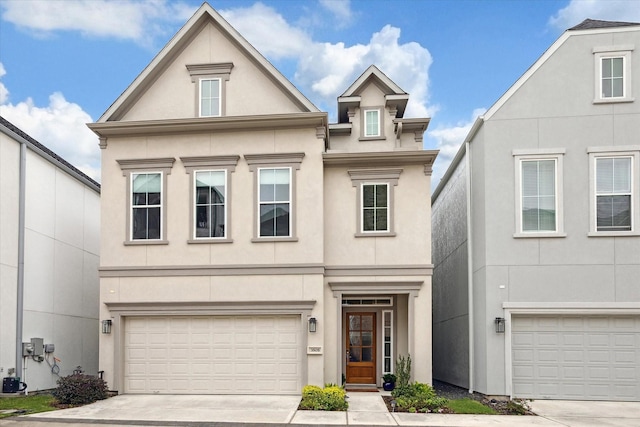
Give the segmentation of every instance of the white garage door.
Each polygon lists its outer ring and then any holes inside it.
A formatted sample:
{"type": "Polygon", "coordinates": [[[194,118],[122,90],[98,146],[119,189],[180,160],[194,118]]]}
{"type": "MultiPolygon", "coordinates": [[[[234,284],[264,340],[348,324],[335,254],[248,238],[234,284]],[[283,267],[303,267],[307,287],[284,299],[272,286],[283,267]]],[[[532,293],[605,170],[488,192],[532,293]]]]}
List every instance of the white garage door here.
{"type": "Polygon", "coordinates": [[[290,394],[300,393],[302,385],[302,337],[300,316],[218,316],[196,317],[129,317],[125,319],[124,370],[124,393],[198,394],[247,394],[251,393],[290,394]]]}
{"type": "Polygon", "coordinates": [[[513,395],[517,397],[551,399],[640,401],[640,316],[537,316],[517,317],[512,317],[512,349],[513,395]]]}

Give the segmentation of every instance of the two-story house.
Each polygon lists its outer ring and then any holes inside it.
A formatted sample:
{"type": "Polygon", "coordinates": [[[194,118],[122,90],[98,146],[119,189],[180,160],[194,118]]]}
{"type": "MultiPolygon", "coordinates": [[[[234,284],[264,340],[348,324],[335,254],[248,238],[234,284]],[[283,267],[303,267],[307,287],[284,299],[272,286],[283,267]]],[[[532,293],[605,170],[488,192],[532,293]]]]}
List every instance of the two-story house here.
{"type": "Polygon", "coordinates": [[[17,385],[17,378],[26,383],[28,392],[55,388],[58,377],[69,375],[80,366],[88,374],[96,375],[98,370],[98,318],[99,288],[98,269],[99,263],[100,185],[44,145],[4,118],[0,116],[0,377],[12,377],[11,384],[7,381],[7,392],[17,385]]]}
{"type": "Polygon", "coordinates": [[[434,322],[434,378],[487,394],[543,399],[614,400],[640,401],[640,81],[640,24],[587,20],[565,32],[485,114],[477,120],[433,196],[434,322]]]}
{"type": "Polygon", "coordinates": [[[437,152],[422,150],[422,137],[430,119],[403,119],[408,95],[374,66],[368,69],[338,100],[338,123],[328,124],[328,114],[320,111],[206,2],[91,128],[100,137],[102,152],[102,255],[100,269],[101,320],[112,329],[100,337],[100,366],[111,389],[124,393],[299,393],[305,384],[341,383],[376,386],[385,372],[392,372],[397,355],[412,355],[414,378],[431,383],[431,319],[430,172],[437,152]]]}

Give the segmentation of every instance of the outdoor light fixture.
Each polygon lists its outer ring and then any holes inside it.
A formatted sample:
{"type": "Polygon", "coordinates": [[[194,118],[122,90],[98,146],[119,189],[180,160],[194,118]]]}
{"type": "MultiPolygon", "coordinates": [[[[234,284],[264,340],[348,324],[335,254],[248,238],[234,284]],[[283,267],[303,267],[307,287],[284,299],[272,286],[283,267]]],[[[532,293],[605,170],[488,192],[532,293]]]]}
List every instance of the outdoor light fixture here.
{"type": "Polygon", "coordinates": [[[317,319],[314,317],[310,317],[308,320],[308,328],[309,332],[315,333],[317,330],[317,319]]]}
{"type": "Polygon", "coordinates": [[[105,334],[110,334],[111,332],[112,324],[112,320],[110,319],[106,319],[108,320],[103,320],[101,321],[102,333],[105,334]]]}
{"type": "Polygon", "coordinates": [[[494,323],[495,321],[495,332],[498,333],[504,333],[505,331],[505,319],[500,317],[496,317],[494,323]]]}

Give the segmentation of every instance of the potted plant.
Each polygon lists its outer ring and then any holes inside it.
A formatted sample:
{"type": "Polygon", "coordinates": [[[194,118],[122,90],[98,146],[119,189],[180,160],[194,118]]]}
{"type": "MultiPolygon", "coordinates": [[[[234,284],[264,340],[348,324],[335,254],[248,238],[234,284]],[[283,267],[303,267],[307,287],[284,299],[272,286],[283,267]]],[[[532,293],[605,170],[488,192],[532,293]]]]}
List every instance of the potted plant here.
{"type": "Polygon", "coordinates": [[[396,379],[396,375],[395,375],[391,373],[388,373],[383,375],[383,389],[386,391],[390,391],[394,390],[395,386],[396,379]]]}

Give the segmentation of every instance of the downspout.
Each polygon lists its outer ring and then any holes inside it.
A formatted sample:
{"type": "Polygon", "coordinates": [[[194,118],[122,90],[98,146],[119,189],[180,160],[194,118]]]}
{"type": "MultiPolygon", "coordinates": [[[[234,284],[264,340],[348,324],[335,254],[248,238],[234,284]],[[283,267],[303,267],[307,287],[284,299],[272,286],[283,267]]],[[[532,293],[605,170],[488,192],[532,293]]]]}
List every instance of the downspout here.
{"type": "Polygon", "coordinates": [[[26,155],[27,147],[26,142],[20,140],[19,179],[18,236],[18,254],[17,277],[16,314],[16,377],[22,377],[22,348],[23,326],[24,288],[24,278],[25,216],[26,182],[26,155]]]}
{"type": "Polygon", "coordinates": [[[465,155],[466,171],[466,201],[467,239],[467,248],[468,266],[467,278],[468,284],[468,323],[469,335],[468,339],[469,347],[469,393],[474,393],[474,354],[474,315],[473,292],[473,252],[471,204],[472,199],[471,194],[471,159],[470,142],[468,138],[465,142],[466,157],[465,155]]]}

